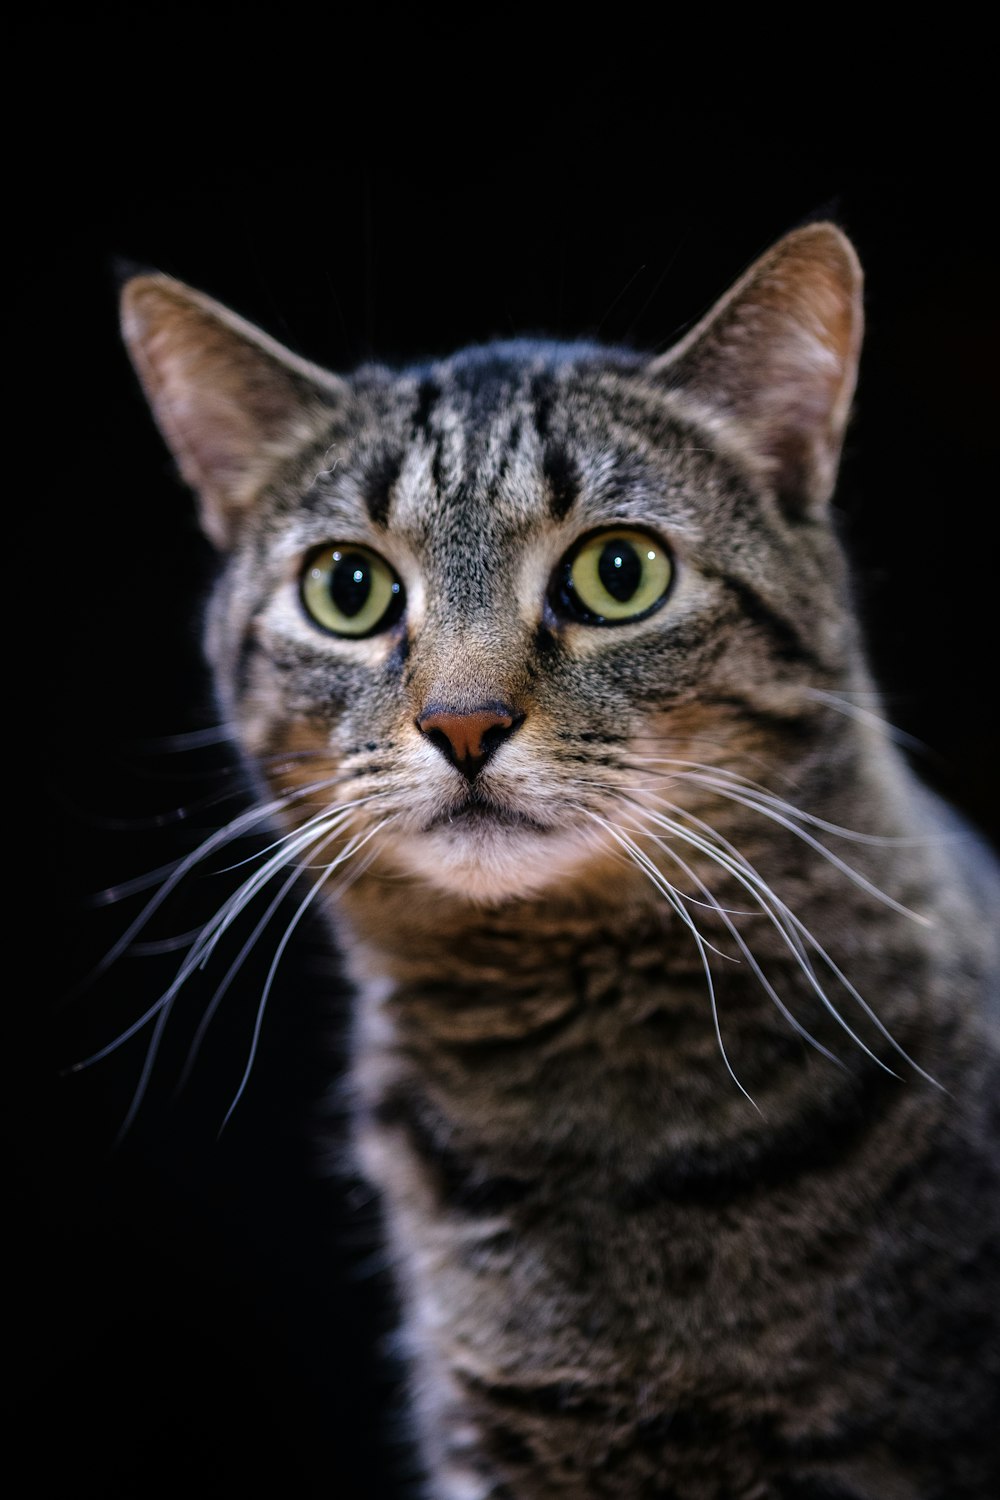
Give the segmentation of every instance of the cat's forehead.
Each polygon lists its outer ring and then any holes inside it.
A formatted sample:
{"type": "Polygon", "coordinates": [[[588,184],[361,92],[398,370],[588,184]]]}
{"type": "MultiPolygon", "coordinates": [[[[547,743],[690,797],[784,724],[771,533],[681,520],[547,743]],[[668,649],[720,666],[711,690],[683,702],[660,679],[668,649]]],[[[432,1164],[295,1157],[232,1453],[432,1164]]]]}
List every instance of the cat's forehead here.
{"type": "Polygon", "coordinates": [[[662,394],[641,382],[641,361],[631,354],[588,345],[517,342],[467,350],[451,359],[393,375],[383,370],[360,371],[353,385],[354,407],[352,425],[330,449],[327,465],[312,487],[307,508],[346,524],[352,512],[377,527],[388,527],[423,546],[441,540],[453,527],[473,520],[480,531],[496,537],[572,516],[580,525],[640,517],[670,493],[669,479],[689,443],[669,415],[662,394]]]}

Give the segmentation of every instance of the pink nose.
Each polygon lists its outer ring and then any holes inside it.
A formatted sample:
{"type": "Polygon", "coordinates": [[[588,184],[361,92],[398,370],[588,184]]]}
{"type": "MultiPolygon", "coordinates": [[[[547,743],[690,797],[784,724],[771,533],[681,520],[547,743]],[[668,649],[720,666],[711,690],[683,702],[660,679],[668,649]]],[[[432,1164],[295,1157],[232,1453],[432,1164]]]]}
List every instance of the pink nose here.
{"type": "Polygon", "coordinates": [[[441,752],[471,782],[499,745],[518,728],[524,717],[503,704],[491,703],[467,712],[458,712],[433,703],[416,719],[417,727],[441,752]]]}

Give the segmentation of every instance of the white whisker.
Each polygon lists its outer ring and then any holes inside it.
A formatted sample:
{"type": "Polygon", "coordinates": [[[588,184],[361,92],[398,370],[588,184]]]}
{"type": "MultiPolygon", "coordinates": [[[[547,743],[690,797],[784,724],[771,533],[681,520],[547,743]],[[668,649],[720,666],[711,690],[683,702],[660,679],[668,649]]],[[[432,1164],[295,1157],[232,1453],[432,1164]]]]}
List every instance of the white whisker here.
{"type": "MultiPolygon", "coordinates": [[[[272,900],[244,943],[214,992],[197,1028],[178,1081],[177,1090],[181,1090],[187,1082],[209,1027],[225,994],[291,889],[301,878],[305,869],[310,867],[297,863],[291,873],[272,900]]],[[[314,847],[314,854],[324,849],[343,831],[340,824],[335,830],[321,837],[314,847]]]]}
{"type": "Polygon", "coordinates": [[[276,972],[291,937],[305,913],[322,890],[327,878],[350,856],[367,843],[396,816],[391,814],[338,854],[308,892],[288,924],[275,952],[265,981],[258,1006],[248,1059],[239,1085],[220,1126],[219,1135],[224,1131],[246,1088],[256,1056],[266,1006],[276,972]]]}
{"type": "Polygon", "coordinates": [[[853,985],[849,982],[824,948],[805,925],[777,895],[748,861],[711,827],[683,809],[667,804],[671,810],[704,830],[708,837],[703,837],[658,814],[647,811],[647,815],[669,832],[699,849],[731,873],[756,899],[798,961],[799,965],[822,1004],[859,1047],[880,1067],[894,1076],[899,1076],[866,1045],[832,1003],[809,964],[802,962],[802,954],[785,925],[786,921],[836,977],[892,1047],[913,1069],[936,1087],[942,1087],[904,1049],[853,985]]]}
{"type": "Polygon", "coordinates": [[[146,940],[133,944],[128,951],[127,957],[155,957],[178,951],[183,948],[191,946],[201,931],[201,927],[195,927],[186,932],[159,940],[146,940]]]}
{"type": "MultiPolygon", "coordinates": [[[[905,906],[876,885],[775,807],[765,803],[755,795],[751,797],[729,786],[720,784],[713,778],[696,775],[691,778],[695,783],[715,790],[729,799],[751,810],[757,811],[794,834],[812,848],[856,885],[890,908],[924,926],[931,926],[930,919],[905,906]]],[[[861,841],[867,841],[864,835],[859,835],[861,841]]]]}
{"type": "Polygon", "coordinates": [[[940,840],[941,836],[902,835],[898,836],[866,833],[831,822],[794,805],[765,786],[726,767],[708,765],[697,762],[658,756],[631,757],[646,764],[666,766],[671,780],[685,780],[708,786],[710,777],[715,790],[725,792],[720,782],[730,783],[748,796],[758,798],[793,818],[847,840],[877,847],[918,847],[940,840]]]}
{"type": "Polygon", "coordinates": [[[194,730],[147,738],[135,743],[135,748],[148,752],[164,751],[187,751],[207,746],[233,742],[236,733],[235,726],[223,723],[194,730]]]}
{"type": "MultiPolygon", "coordinates": [[[[149,1011],[105,1048],[76,1066],[87,1066],[114,1050],[156,1016],[155,1022],[138,1082],[117,1137],[120,1141],[132,1126],[147,1089],[174,999],[197,966],[203,968],[221,935],[272,876],[288,865],[300,850],[325,848],[342,830],[351,813],[364,802],[372,801],[374,795],[327,814],[323,826],[312,830],[307,837],[290,836],[282,842],[281,856],[276,855],[235,893],[200,931],[193,949],[170,985],[149,1011]]],[[[209,1025],[226,991],[295,882],[301,878],[303,867],[297,863],[218,985],[198,1027],[182,1071],[178,1089],[186,1082],[209,1025]]],[[[390,820],[385,818],[371,833],[349,843],[328,867],[328,874],[390,820]]],[[[240,1093],[249,1075],[249,1063],[240,1093]]],[[[278,955],[285,950],[283,941],[278,955]]],[[[298,915],[290,926],[297,925],[298,915]]]]}
{"type": "MultiPolygon", "coordinates": [[[[842,695],[832,693],[824,689],[803,685],[799,688],[804,696],[820,702],[857,722],[876,727],[886,734],[894,742],[907,748],[926,754],[927,746],[917,738],[888,721],[882,714],[854,703],[842,695]]],[[[879,694],[872,692],[867,695],[878,701],[879,694]]]]}
{"type": "Polygon", "coordinates": [[[639,865],[666,898],[685,924],[705,946],[721,958],[730,959],[728,955],[711,945],[698,931],[694,922],[682,903],[689,899],[672,885],[645,852],[617,825],[613,825],[596,813],[586,810],[590,818],[608,831],[611,835],[627,852],[632,862],[639,865]]]}
{"type": "Polygon", "coordinates": [[[723,907],[713,895],[708,887],[680,855],[663,841],[656,838],[656,843],[668,857],[674,860],[689,878],[696,883],[723,921],[744,955],[752,971],[782,1016],[808,1043],[837,1066],[843,1068],[844,1064],[802,1025],[781,999],[758,962],[753,952],[732,920],[730,911],[723,907]]]}
{"type": "Polygon", "coordinates": [[[812,847],[850,879],[889,906],[922,925],[930,925],[930,919],[900,904],[796,824],[802,822],[848,840],[877,847],[894,846],[914,847],[928,842],[918,837],[897,838],[859,832],[817,817],[795,806],[759,784],[726,769],[703,766],[695,762],[674,760],[664,757],[645,757],[648,762],[658,762],[669,767],[675,779],[685,780],[719,794],[782,825],[812,847]]]}
{"type": "Polygon", "coordinates": [[[169,872],[160,887],[133,921],[77,987],[74,993],[78,994],[93,984],[131,945],[133,940],[148,924],[155,913],[187,874],[216,850],[235,840],[296,800],[326,787],[330,782],[322,782],[315,785],[283,794],[267,803],[249,808],[200,843],[192,852],[149,876],[140,877],[132,883],[133,889],[143,889],[163,872],[169,872]]]}
{"type": "Polygon", "coordinates": [[[190,952],[169,986],[145,1012],[103,1047],[71,1066],[69,1072],[78,1072],[93,1065],[117,1050],[169,1005],[195,969],[206,964],[221,938],[249,903],[277,872],[285,867],[301,852],[339,830],[357,807],[378,794],[318,816],[279,842],[279,850],[233,892],[201,929],[190,952]]]}
{"type": "MultiPolygon", "coordinates": [[[[295,865],[294,869],[271,900],[264,912],[214,990],[196,1029],[177,1081],[177,1092],[181,1091],[189,1078],[214,1017],[230,986],[240,972],[273,917],[301,875],[301,865],[295,865]]],[[[319,844],[321,849],[338,835],[334,832],[319,844]]]]}
{"type": "Polygon", "coordinates": [[[706,980],[715,1035],[724,1064],[733,1081],[757,1113],[761,1111],[734,1071],[723,1041],[713,978],[707,950],[711,949],[722,957],[727,957],[706,942],[682,904],[680,896],[655,865],[625,832],[597,814],[584,809],[593,821],[604,828],[633,858],[638,867],[665,896],[672,907],[691,932],[697,947],[706,980]]]}

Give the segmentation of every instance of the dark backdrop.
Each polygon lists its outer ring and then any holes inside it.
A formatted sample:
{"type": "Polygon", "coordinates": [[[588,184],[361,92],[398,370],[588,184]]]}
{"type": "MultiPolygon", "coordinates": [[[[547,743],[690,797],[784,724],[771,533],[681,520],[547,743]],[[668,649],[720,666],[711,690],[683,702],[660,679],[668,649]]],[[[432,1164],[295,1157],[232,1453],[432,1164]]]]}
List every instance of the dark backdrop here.
{"type": "MultiPolygon", "coordinates": [[[[177,959],[157,951],[121,959],[89,986],[82,981],[140,908],[141,896],[105,907],[91,896],[178,857],[242,806],[240,777],[223,748],[175,738],[213,722],[198,650],[198,602],[213,566],[118,343],[114,290],[121,262],[163,269],[215,295],[303,354],[342,370],[370,357],[401,361],[493,337],[535,332],[666,348],[767,244],[805,218],[828,212],[853,236],[868,274],[868,335],[837,505],[889,717],[917,740],[920,767],[979,823],[998,834],[994,502],[996,328],[993,244],[985,229],[989,163],[975,62],[940,37],[919,57],[877,43],[782,41],[769,67],[767,37],[746,37],[723,72],[714,37],[680,41],[668,21],[603,16],[599,34],[541,34],[539,15],[450,22],[386,8],[367,25],[215,9],[197,17],[152,6],[138,30],[133,13],[109,6],[78,22],[48,11],[15,51],[33,102],[14,132],[18,273],[7,289],[27,348],[10,372],[23,402],[8,441],[31,461],[10,507],[16,517],[11,681],[17,685],[8,798],[30,837],[13,870],[25,901],[13,919],[7,1097],[11,1110],[14,1369],[38,1494],[70,1483],[76,1496],[236,1495],[252,1484],[287,1496],[390,1496],[407,1469],[374,1204],[346,1174],[327,1175],[343,1127],[328,1085],[342,1073],[346,1008],[322,933],[308,927],[286,960],[267,1010],[251,1084],[221,1139],[217,1132],[245,1067],[264,971],[258,958],[224,1001],[185,1089],[173,1088],[219,969],[179,1004],[140,1113],[122,1145],[113,1142],[141,1072],[148,1031],[83,1073],[62,1072],[123,1030],[168,983],[177,959]]],[[[219,860],[143,934],[157,944],[206,917],[226,887],[219,860]]]]}

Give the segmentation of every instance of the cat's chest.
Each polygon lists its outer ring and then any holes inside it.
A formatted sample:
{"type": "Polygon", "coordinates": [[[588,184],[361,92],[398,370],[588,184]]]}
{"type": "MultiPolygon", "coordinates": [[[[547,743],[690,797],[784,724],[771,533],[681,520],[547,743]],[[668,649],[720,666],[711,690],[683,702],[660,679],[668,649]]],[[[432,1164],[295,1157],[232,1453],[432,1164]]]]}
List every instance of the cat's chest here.
{"type": "MultiPolygon", "coordinates": [[[[621,1162],[612,1170],[579,1154],[588,1126],[580,1113],[564,1121],[563,1140],[538,1151],[496,1155],[438,1116],[426,1096],[400,1087],[391,1091],[360,1128],[367,1174],[384,1190],[390,1243],[401,1262],[410,1334],[433,1360],[441,1354],[463,1382],[463,1399],[476,1397],[479,1380],[527,1389],[563,1383],[570,1407],[576,1390],[594,1401],[630,1406],[647,1398],[658,1411],[690,1400],[692,1391],[722,1392],[738,1382],[748,1400],[772,1401],[775,1370],[794,1371],[823,1348],[833,1360],[835,1344],[868,1315],[862,1286],[873,1246],[872,1207],[859,1201],[845,1180],[811,1181],[792,1171],[786,1188],[764,1181],[750,1190],[735,1171],[704,1186],[668,1181],[679,1152],[670,1145],[663,1106],[658,1120],[640,1086],[634,1089],[635,1114],[647,1118],[643,1134],[629,1118],[635,1182],[627,1184],[621,1162]],[[650,1164],[657,1151],[664,1155],[663,1181],[650,1164]],[[830,1213],[831,1190],[840,1206],[830,1213]],[[644,1142],[652,1149],[641,1167],[644,1142]]],[[[590,1104],[606,1138],[613,1132],[609,1094],[594,1086],[590,1104]]],[[[871,1176],[873,1200],[883,1185],[877,1168],[871,1176]]]]}
{"type": "Polygon", "coordinates": [[[667,1014],[679,1035],[693,1008],[704,1013],[704,974],[696,950],[662,911],[566,911],[516,906],[505,912],[452,922],[446,907],[417,916],[401,912],[372,924],[368,907],[362,902],[346,930],[348,962],[359,989],[361,1045],[439,1059],[450,1051],[474,1072],[483,1071],[475,1059],[492,1054],[500,1072],[544,1065],[546,1060],[612,1041],[667,1014]]]}

